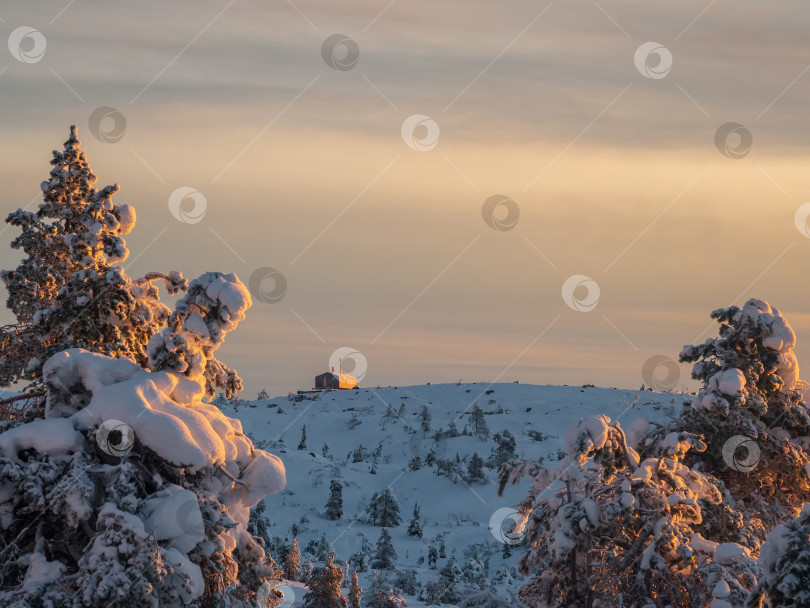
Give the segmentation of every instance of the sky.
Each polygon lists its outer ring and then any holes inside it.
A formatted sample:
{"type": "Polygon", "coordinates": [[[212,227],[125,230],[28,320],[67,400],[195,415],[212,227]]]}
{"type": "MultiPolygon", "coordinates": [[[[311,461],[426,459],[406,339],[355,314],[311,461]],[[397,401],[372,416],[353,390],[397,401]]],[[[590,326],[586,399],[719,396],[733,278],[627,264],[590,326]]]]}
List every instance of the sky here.
{"type": "MultiPolygon", "coordinates": [[[[487,2],[404,0],[287,1],[102,2],[62,1],[0,2],[0,91],[2,212],[36,207],[50,157],[75,123],[99,185],[119,183],[117,202],[134,206],[138,222],[127,240],[131,255],[123,265],[133,278],[154,270],[180,270],[189,280],[206,271],[234,272],[252,289],[254,305],[218,354],[243,376],[248,399],[264,387],[274,396],[309,387],[344,352],[344,371],[358,373],[362,387],[451,382],[510,382],[694,389],[688,367],[674,364],[681,347],[717,335],[709,312],[756,296],[781,309],[797,333],[799,364],[810,357],[810,316],[807,280],[810,122],[805,118],[810,94],[810,14],[799,0],[767,4],[750,0],[683,2],[487,2]]],[[[15,268],[20,255],[8,247],[15,232],[0,227],[0,267],[15,268]]],[[[14,320],[4,309],[0,323],[14,320]]]]}

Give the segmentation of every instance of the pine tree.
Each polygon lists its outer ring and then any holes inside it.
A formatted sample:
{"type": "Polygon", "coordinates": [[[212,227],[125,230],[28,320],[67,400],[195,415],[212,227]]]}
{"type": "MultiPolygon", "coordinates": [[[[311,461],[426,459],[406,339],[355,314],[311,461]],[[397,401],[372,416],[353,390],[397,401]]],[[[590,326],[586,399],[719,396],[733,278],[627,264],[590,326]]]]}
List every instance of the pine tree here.
{"type": "Polygon", "coordinates": [[[516,442],[514,437],[509,430],[505,430],[500,433],[496,433],[493,438],[497,445],[491,452],[489,460],[489,465],[495,468],[499,468],[502,464],[516,456],[516,442]]]}
{"type": "Polygon", "coordinates": [[[427,560],[429,568],[433,569],[437,566],[438,555],[437,551],[435,547],[431,545],[429,548],[427,560]]]}
{"type": "Polygon", "coordinates": [[[481,440],[486,440],[489,436],[490,432],[482,411],[479,404],[475,403],[468,419],[472,434],[481,440]]]}
{"type": "Polygon", "coordinates": [[[421,410],[420,417],[420,421],[422,432],[426,434],[430,431],[431,425],[430,425],[432,418],[429,408],[428,404],[424,403],[421,410]]]}
{"type": "Polygon", "coordinates": [[[754,549],[767,530],[794,517],[795,505],[810,501],[810,485],[805,469],[810,453],[804,446],[810,433],[810,419],[802,394],[803,384],[798,379],[798,365],[794,351],[797,336],[779,310],[760,300],[749,299],[742,308],[734,306],[713,311],[710,316],[719,323],[719,337],[706,340],[705,344],[683,347],[679,361],[693,363],[692,377],[704,383],[702,389],[686,402],[680,416],[645,443],[644,456],[657,454],[660,444],[670,432],[688,432],[702,435],[708,448],[705,452],[687,455],[687,463],[719,478],[735,498],[744,501],[750,509],[744,511],[747,529],[749,520],[759,540],[749,545],[754,549]]]}
{"type": "Polygon", "coordinates": [[[458,432],[455,420],[451,420],[445,433],[445,436],[449,438],[454,438],[459,436],[459,432],[458,432]]]}
{"type": "Polygon", "coordinates": [[[347,600],[341,593],[341,582],[343,578],[342,568],[334,564],[334,552],[328,556],[325,566],[314,573],[309,583],[309,591],[304,597],[304,606],[308,608],[347,608],[347,600]]]}
{"type": "Polygon", "coordinates": [[[421,519],[421,511],[418,503],[414,503],[413,517],[408,526],[407,533],[410,536],[415,536],[421,539],[423,536],[423,525],[421,519]]]}
{"type": "Polygon", "coordinates": [[[325,506],[326,511],[325,514],[326,518],[330,520],[336,520],[341,518],[343,514],[343,504],[342,491],[343,487],[341,483],[335,479],[330,482],[330,493],[328,501],[325,506]]]}
{"type": "Polygon", "coordinates": [[[370,523],[377,526],[384,527],[394,527],[399,526],[401,522],[400,511],[400,506],[398,502],[390,488],[386,488],[381,492],[373,495],[370,503],[367,508],[370,523]]]}
{"type": "Polygon", "coordinates": [[[271,398],[269,394],[265,388],[263,388],[257,395],[257,400],[270,400],[271,398]]]}
{"type": "Polygon", "coordinates": [[[329,457],[330,453],[328,444],[324,443],[322,447],[322,456],[325,457],[329,457]]]}
{"type": "Polygon", "coordinates": [[[476,451],[471,457],[467,469],[467,479],[468,483],[486,483],[487,480],[483,470],[484,464],[483,460],[476,451]]]}
{"type": "Polygon", "coordinates": [[[304,423],[302,430],[301,440],[300,441],[297,447],[298,450],[306,450],[307,448],[307,443],[306,426],[304,423]]]}
{"type": "Polygon", "coordinates": [[[284,560],[284,575],[286,579],[293,581],[298,581],[301,575],[300,562],[300,558],[301,556],[297,541],[297,537],[294,536],[290,549],[288,550],[284,560]]]}
{"type": "Polygon", "coordinates": [[[357,573],[356,569],[352,573],[351,584],[348,598],[349,602],[349,608],[361,608],[362,589],[359,584],[357,573]]]}
{"type": "Polygon", "coordinates": [[[360,572],[366,572],[368,569],[370,561],[370,556],[373,549],[369,542],[363,537],[360,549],[350,557],[350,562],[355,569],[360,572]]]}
{"type": "Polygon", "coordinates": [[[383,528],[376,545],[376,549],[372,563],[372,568],[389,570],[394,568],[394,563],[397,559],[397,555],[392,543],[392,539],[387,529],[383,528]]]}
{"type": "Polygon", "coordinates": [[[12,241],[12,248],[23,250],[27,256],[16,269],[0,272],[0,277],[9,292],[8,306],[16,316],[16,324],[0,329],[0,387],[19,381],[29,381],[26,391],[42,391],[42,365],[52,355],[65,349],[78,347],[114,357],[128,357],[144,368],[148,367],[147,341],[167,323],[171,311],[160,302],[154,282],[162,280],[170,295],[186,289],[186,282],[180,273],[151,273],[133,282],[119,265],[129,254],[123,236],[131,231],[135,222],[135,211],[128,205],[115,204],[112,199],[119,189],[116,184],[97,191],[93,186],[98,181],[90,168],[74,127],[61,152],[54,151],[49,179],[41,183],[43,201],[35,213],[19,210],[8,216],[6,222],[21,229],[21,234],[12,241]]]}

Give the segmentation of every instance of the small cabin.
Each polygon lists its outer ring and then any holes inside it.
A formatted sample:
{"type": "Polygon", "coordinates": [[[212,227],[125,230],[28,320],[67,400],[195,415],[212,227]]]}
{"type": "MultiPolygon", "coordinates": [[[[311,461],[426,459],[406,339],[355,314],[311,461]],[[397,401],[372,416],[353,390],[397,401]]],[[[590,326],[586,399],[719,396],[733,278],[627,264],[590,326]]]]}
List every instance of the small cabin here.
{"type": "Polygon", "coordinates": [[[357,387],[357,379],[350,375],[341,373],[337,374],[330,372],[326,372],[315,377],[315,389],[353,389],[357,387]]]}

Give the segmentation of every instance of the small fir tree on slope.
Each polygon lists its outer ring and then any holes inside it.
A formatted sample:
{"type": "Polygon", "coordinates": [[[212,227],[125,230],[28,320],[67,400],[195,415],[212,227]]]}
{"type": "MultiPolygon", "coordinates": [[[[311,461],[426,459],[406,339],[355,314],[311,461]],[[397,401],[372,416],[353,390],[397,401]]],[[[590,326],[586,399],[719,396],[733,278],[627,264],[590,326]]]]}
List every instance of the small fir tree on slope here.
{"type": "Polygon", "coordinates": [[[421,512],[419,504],[415,502],[414,506],[412,519],[409,523],[407,531],[407,535],[417,537],[421,539],[423,536],[423,526],[421,518],[421,512]]]}
{"type": "Polygon", "coordinates": [[[361,608],[362,589],[359,584],[357,570],[354,570],[352,574],[350,589],[348,599],[348,608],[361,608]]]}
{"type": "Polygon", "coordinates": [[[284,559],[284,576],[289,580],[294,581],[298,581],[301,575],[300,562],[300,558],[301,556],[297,541],[297,537],[294,537],[291,546],[284,559]]]}
{"type": "Polygon", "coordinates": [[[341,582],[343,578],[342,568],[334,564],[334,552],[328,556],[325,566],[314,573],[309,583],[309,591],[304,597],[304,607],[309,608],[347,608],[347,599],[341,594],[341,582]]]}
{"type": "Polygon", "coordinates": [[[383,528],[376,545],[376,549],[371,566],[375,569],[392,570],[397,558],[397,554],[393,546],[390,534],[386,528],[383,528]]]}
{"type": "Polygon", "coordinates": [[[489,436],[490,431],[482,411],[479,404],[475,403],[469,415],[469,423],[472,434],[482,440],[486,440],[489,436]]]}
{"type": "Polygon", "coordinates": [[[375,492],[372,497],[366,509],[368,521],[373,525],[383,527],[395,527],[399,526],[401,522],[400,511],[400,506],[398,502],[390,488],[386,488],[381,492],[375,492]]]}
{"type": "Polygon", "coordinates": [[[337,520],[341,518],[343,514],[343,502],[342,493],[343,487],[341,483],[335,479],[330,482],[330,494],[327,502],[325,506],[325,517],[330,520],[337,520]]]}

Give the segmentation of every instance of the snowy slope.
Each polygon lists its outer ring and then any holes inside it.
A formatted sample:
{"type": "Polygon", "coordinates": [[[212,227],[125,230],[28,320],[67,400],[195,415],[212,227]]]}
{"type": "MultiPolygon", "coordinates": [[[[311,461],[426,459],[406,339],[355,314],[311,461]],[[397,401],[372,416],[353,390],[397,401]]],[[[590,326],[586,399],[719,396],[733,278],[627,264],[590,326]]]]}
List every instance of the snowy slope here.
{"type": "MultiPolygon", "coordinates": [[[[287,471],[287,489],[265,500],[270,536],[290,542],[292,524],[297,524],[302,566],[311,557],[318,566],[317,557],[305,551],[308,544],[324,536],[337,555],[335,563],[343,563],[360,550],[364,538],[373,548],[382,529],[361,521],[371,495],[390,486],[401,506],[402,525],[389,530],[397,553],[396,571],[383,572],[392,586],[398,573],[413,569],[421,585],[435,579],[455,548],[457,566],[484,570],[481,578],[497,587],[515,589],[525,580],[513,570],[523,548],[517,545],[505,560],[502,555],[504,544],[495,538],[501,528],[511,523],[503,515],[525,495],[526,486],[508,487],[503,498],[496,497],[496,469],[485,468],[488,483],[471,485],[436,474],[436,466],[410,470],[408,461],[433,449],[439,458],[455,460],[458,453],[464,467],[475,451],[486,461],[495,445],[491,435],[508,429],[516,438],[517,455],[556,461],[566,430],[583,417],[603,413],[620,422],[633,443],[633,421],[663,420],[680,408],[682,394],[583,387],[475,383],[373,388],[317,394],[297,403],[288,396],[221,407],[226,415],[241,419],[244,429],[256,442],[282,458],[287,471]],[[483,441],[469,435],[433,442],[432,434],[455,420],[459,433],[465,428],[472,404],[479,402],[490,430],[490,437],[483,441]],[[328,521],[323,514],[331,478],[343,482],[344,516],[338,521],[328,521]],[[425,532],[422,540],[406,534],[415,501],[421,506],[425,532]],[[443,539],[447,558],[439,558],[436,569],[428,569],[426,556],[431,545],[439,549],[443,539]],[[432,417],[430,439],[422,438],[419,413],[426,402],[432,417]],[[352,463],[352,454],[361,444],[368,452],[364,462],[352,463]],[[382,455],[372,474],[372,454],[382,442],[382,455]],[[304,424],[307,436],[307,450],[297,450],[304,424]],[[397,413],[405,402],[403,416],[386,417],[388,403],[397,413]],[[532,431],[543,434],[540,442],[531,436],[532,431]],[[329,448],[327,457],[321,453],[325,442],[329,448]]],[[[367,590],[371,571],[360,574],[360,584],[367,590]]],[[[410,606],[424,605],[412,596],[406,596],[410,606]]]]}

